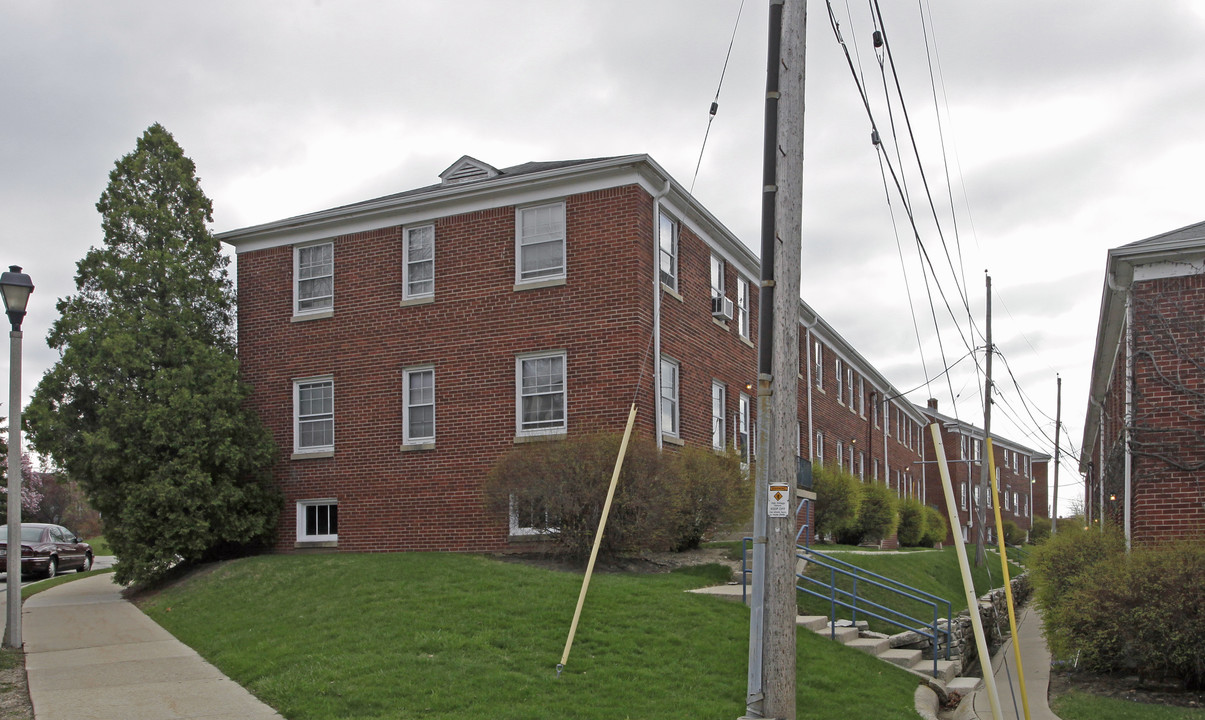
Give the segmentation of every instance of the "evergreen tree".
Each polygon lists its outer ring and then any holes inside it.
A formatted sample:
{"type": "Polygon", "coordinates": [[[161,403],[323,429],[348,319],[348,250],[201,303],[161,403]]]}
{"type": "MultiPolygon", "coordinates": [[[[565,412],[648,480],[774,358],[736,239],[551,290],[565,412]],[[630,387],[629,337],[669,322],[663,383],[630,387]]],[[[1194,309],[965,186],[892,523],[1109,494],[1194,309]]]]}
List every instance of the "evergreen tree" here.
{"type": "Polygon", "coordinates": [[[58,301],[59,314],[47,341],[61,356],[39,383],[27,412],[31,444],[80,481],[93,506],[102,513],[106,536],[118,557],[118,582],[152,580],[176,563],[197,561],[270,539],[281,503],[267,473],[276,450],[268,432],[244,403],[248,390],[239,380],[234,337],[234,293],[220,245],[209,230],[213,207],[200,188],[194,165],[167,130],[155,123],[143,133],[133,152],[119,160],[96,207],[103,217],[104,246],[92,248],[77,265],[76,294],[58,301]]]}

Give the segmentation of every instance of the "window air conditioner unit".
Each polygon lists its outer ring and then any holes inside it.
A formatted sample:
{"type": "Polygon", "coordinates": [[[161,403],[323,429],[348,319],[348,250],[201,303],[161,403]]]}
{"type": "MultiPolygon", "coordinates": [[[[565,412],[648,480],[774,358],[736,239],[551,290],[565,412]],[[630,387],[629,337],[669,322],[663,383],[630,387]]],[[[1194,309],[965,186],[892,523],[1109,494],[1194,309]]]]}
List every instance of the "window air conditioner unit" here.
{"type": "Polygon", "coordinates": [[[724,320],[732,320],[734,313],[734,305],[732,300],[726,297],[720,297],[718,296],[711,299],[712,305],[712,313],[713,317],[724,320]]]}

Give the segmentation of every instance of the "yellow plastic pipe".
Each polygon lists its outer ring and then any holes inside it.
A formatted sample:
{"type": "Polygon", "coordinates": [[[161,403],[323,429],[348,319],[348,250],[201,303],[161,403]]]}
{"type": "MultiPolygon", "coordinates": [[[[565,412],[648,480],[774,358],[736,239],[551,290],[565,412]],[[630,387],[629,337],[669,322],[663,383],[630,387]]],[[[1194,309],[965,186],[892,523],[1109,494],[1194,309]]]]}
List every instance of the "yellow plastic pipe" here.
{"type": "Polygon", "coordinates": [[[991,664],[991,660],[983,628],[965,547],[961,532],[961,527],[939,425],[935,423],[929,426],[933,438],[937,462],[946,500],[949,518],[964,586],[968,609],[984,679],[994,720],[1003,720],[1002,713],[991,664]]]}
{"type": "Polygon", "coordinates": [[[989,475],[991,491],[994,504],[994,511],[997,539],[1005,588],[1010,629],[1025,720],[1030,720],[1030,714],[1015,617],[1014,604],[1000,509],[1000,504],[994,460],[994,447],[990,437],[986,440],[987,459],[989,463],[989,475]]]}
{"type": "Polygon", "coordinates": [[[629,415],[602,512],[598,529],[595,537],[583,582],[562,657],[557,667],[558,678],[568,659],[586,596],[608,517],[623,461],[636,416],[637,407],[634,402],[630,409],[629,415]]]}

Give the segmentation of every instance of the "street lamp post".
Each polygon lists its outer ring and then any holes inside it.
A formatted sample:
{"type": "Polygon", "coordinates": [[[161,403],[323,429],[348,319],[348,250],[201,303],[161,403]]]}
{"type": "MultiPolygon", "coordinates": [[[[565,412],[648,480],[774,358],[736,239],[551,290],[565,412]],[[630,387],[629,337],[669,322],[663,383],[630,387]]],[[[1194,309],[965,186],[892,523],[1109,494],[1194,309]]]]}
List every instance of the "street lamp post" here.
{"type": "Polygon", "coordinates": [[[0,290],[11,325],[10,338],[10,383],[9,404],[10,408],[8,453],[7,544],[6,570],[7,574],[7,619],[3,642],[4,647],[22,648],[20,574],[21,500],[21,368],[22,338],[21,325],[26,312],[28,299],[34,288],[29,276],[21,272],[22,268],[14,265],[0,276],[0,290]]]}

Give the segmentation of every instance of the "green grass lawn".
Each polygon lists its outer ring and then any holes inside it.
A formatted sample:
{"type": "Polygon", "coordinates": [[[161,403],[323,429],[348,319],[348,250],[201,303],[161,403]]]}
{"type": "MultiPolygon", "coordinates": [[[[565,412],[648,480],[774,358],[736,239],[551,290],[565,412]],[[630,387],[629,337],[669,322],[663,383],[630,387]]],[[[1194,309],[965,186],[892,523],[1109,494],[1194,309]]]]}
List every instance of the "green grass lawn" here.
{"type": "Polygon", "coordinates": [[[84,540],[91,545],[94,557],[97,556],[106,556],[114,554],[103,535],[84,540]]]}
{"type": "Polygon", "coordinates": [[[1205,709],[1146,704],[1115,698],[1101,697],[1078,691],[1072,690],[1057,698],[1052,704],[1052,710],[1063,720],[1205,720],[1205,709]]]}
{"type": "MultiPolygon", "coordinates": [[[[583,576],[470,555],[399,553],[261,556],[224,564],[143,600],[142,608],[181,640],[291,720],[339,718],[711,718],[730,720],[744,713],[749,615],[745,606],[683,591],[719,581],[727,572],[715,566],[661,575],[602,574],[594,577],[569,661],[559,680],[556,673],[583,576]]],[[[913,718],[914,677],[869,656],[801,630],[798,636],[798,708],[808,718],[913,718]]]]}
{"type": "MultiPolygon", "coordinates": [[[[955,547],[949,547],[937,552],[889,553],[882,552],[870,554],[834,553],[834,557],[874,573],[888,577],[950,601],[954,616],[967,606],[955,547]]],[[[912,617],[927,621],[932,620],[932,610],[920,603],[900,598],[884,590],[859,582],[857,595],[906,613],[912,617]]],[[[972,577],[976,588],[976,597],[984,595],[990,588],[1003,586],[999,555],[990,551],[983,566],[977,567],[971,562],[972,577]]],[[[808,615],[831,615],[829,602],[800,593],[800,613],[808,615]]],[[[902,628],[860,615],[859,619],[869,619],[872,629],[891,634],[900,632],[902,628]]],[[[806,574],[828,582],[830,571],[815,564],[809,564],[806,574]]],[[[853,583],[848,577],[842,578],[838,573],[837,586],[851,591],[853,583]]],[[[1024,571],[1018,566],[1010,563],[1010,572],[1013,578],[1024,571]]],[[[851,614],[849,610],[838,608],[837,617],[849,618],[851,614]]],[[[939,618],[946,615],[943,604],[939,613],[939,618]]]]}

